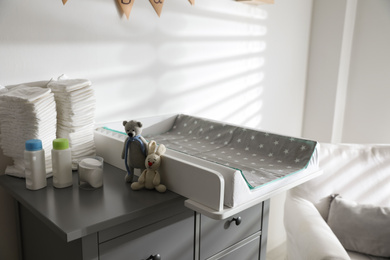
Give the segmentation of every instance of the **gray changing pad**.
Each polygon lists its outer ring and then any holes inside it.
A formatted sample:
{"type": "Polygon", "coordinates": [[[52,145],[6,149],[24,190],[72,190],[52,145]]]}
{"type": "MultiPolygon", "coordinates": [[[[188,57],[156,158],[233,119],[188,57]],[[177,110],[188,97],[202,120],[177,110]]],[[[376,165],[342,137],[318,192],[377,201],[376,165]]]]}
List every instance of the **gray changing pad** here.
{"type": "Polygon", "coordinates": [[[239,170],[251,189],[254,189],[266,184],[300,171],[306,169],[315,150],[317,142],[258,131],[221,123],[213,121],[185,115],[178,115],[171,129],[167,132],[158,135],[148,136],[144,137],[149,140],[154,140],[158,143],[162,143],[168,148],[239,170]]]}

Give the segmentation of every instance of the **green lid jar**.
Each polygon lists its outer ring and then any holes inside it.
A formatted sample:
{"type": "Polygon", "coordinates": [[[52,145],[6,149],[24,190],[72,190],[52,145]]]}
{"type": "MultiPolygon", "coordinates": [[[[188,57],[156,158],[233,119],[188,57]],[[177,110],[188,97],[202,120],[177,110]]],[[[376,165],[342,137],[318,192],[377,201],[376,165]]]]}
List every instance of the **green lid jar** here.
{"type": "Polygon", "coordinates": [[[54,140],[53,141],[53,149],[58,150],[64,150],[69,148],[69,143],[68,139],[64,138],[59,138],[54,140]]]}
{"type": "Polygon", "coordinates": [[[72,186],[73,181],[72,180],[72,165],[71,150],[69,146],[69,141],[65,138],[60,138],[53,140],[53,148],[51,152],[52,158],[53,182],[53,186],[56,188],[63,188],[67,187],[72,186]]]}

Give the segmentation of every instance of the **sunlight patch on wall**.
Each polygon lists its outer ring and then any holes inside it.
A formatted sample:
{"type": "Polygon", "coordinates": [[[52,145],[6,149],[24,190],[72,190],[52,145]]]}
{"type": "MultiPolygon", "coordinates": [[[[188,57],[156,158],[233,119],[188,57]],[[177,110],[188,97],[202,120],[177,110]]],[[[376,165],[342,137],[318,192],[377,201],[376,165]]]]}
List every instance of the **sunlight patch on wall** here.
{"type": "Polygon", "coordinates": [[[155,80],[151,77],[144,76],[138,77],[134,77],[122,75],[121,77],[116,77],[114,81],[107,79],[106,85],[110,85],[110,82],[115,82],[115,88],[110,91],[105,91],[100,89],[96,89],[97,97],[100,101],[96,108],[96,114],[102,119],[101,122],[110,122],[128,120],[132,119],[135,113],[139,118],[146,114],[151,114],[155,111],[154,107],[159,101],[154,101],[156,94],[158,91],[155,80]],[[144,89],[148,91],[134,91],[132,85],[137,87],[137,89],[144,89]],[[131,86],[129,83],[131,80],[131,86]]]}
{"type": "Polygon", "coordinates": [[[164,43],[160,46],[158,56],[166,64],[172,66],[179,66],[181,67],[185,65],[189,66],[206,64],[210,62],[223,61],[228,61],[234,58],[238,59],[244,57],[252,57],[261,56],[260,52],[264,51],[266,46],[265,42],[256,40],[238,41],[231,40],[219,41],[215,40],[205,41],[207,40],[193,41],[188,40],[186,41],[176,41],[164,43]]]}
{"type": "Polygon", "coordinates": [[[255,73],[260,69],[264,62],[262,58],[253,58],[244,58],[221,62],[209,62],[203,65],[178,69],[173,69],[165,73],[160,77],[159,84],[161,86],[169,86],[169,88],[164,88],[164,92],[169,94],[176,95],[183,92],[186,93],[191,90],[200,91],[204,88],[205,92],[222,83],[227,84],[226,88],[230,88],[232,87],[239,88],[239,85],[232,85],[238,83],[233,81],[237,78],[241,78],[245,76],[249,73],[255,73]]]}
{"type": "Polygon", "coordinates": [[[232,36],[230,37],[248,36],[252,37],[257,36],[264,36],[267,32],[266,27],[256,22],[259,21],[250,19],[246,20],[239,19],[237,20],[226,18],[220,18],[213,16],[210,17],[189,15],[172,13],[167,15],[168,17],[164,19],[164,23],[159,24],[161,31],[167,34],[176,36],[199,37],[211,37],[232,36]]]}
{"type": "Polygon", "coordinates": [[[252,6],[247,5],[238,3],[233,1],[229,1],[219,0],[209,1],[201,1],[201,5],[199,9],[212,12],[216,14],[221,14],[225,16],[227,15],[239,17],[250,18],[261,20],[267,19],[268,13],[264,10],[260,8],[256,8],[252,6]]]}
{"type": "Polygon", "coordinates": [[[158,49],[158,57],[162,72],[158,81],[159,95],[164,98],[158,106],[158,114],[167,111],[174,113],[177,111],[202,116],[257,128],[261,127],[263,102],[262,98],[265,60],[264,55],[266,48],[265,36],[268,28],[265,26],[266,12],[257,7],[251,7],[233,2],[222,6],[208,1],[200,6],[200,12],[196,15],[171,12],[159,26],[163,35],[170,40],[162,41],[158,49]]]}
{"type": "MultiPolygon", "coordinates": [[[[138,58],[144,56],[151,57],[139,48],[137,58],[128,62],[133,65],[140,64],[138,68],[123,66],[123,68],[116,66],[117,71],[106,69],[115,77],[106,77],[115,81],[115,88],[122,92],[116,96],[128,96],[127,102],[116,102],[116,110],[100,112],[106,118],[119,118],[120,114],[127,112],[128,116],[140,117],[158,114],[183,113],[193,114],[255,127],[260,127],[261,123],[262,94],[264,74],[266,43],[265,38],[267,31],[265,24],[267,12],[257,7],[249,6],[234,2],[199,0],[196,6],[190,9],[184,8],[182,3],[170,4],[165,6],[164,15],[154,24],[148,25],[147,28],[156,28],[141,38],[136,38],[120,48],[124,53],[126,48],[130,49],[136,44],[148,43],[149,52],[156,55],[152,63],[146,62],[138,58]],[[142,93],[138,96],[139,90],[146,93],[142,93]]],[[[115,98],[115,94],[111,94],[111,98],[115,98]]]]}
{"type": "Polygon", "coordinates": [[[138,3],[129,20],[123,20],[119,10],[112,9],[113,4],[102,1],[94,4],[88,13],[92,17],[86,20],[84,15],[93,0],[74,2],[64,7],[51,2],[47,3],[43,0],[37,0],[33,3],[8,3],[4,5],[9,12],[15,4],[20,12],[14,17],[4,11],[4,24],[13,19],[23,19],[32,23],[17,23],[12,29],[0,24],[6,36],[0,44],[4,47],[0,53],[13,58],[3,73],[7,81],[1,84],[13,84],[29,81],[50,79],[64,73],[73,78],[87,78],[92,81],[97,100],[96,122],[119,121],[132,118],[173,113],[187,113],[227,121],[234,121],[241,124],[250,124],[257,127],[261,125],[262,91],[265,75],[267,43],[267,12],[261,8],[225,0],[197,0],[195,6],[189,6],[187,1],[170,1],[165,4],[163,15],[159,19],[146,1],[138,3]],[[40,6],[44,6],[49,10],[61,10],[49,12],[40,6]],[[103,22],[96,18],[105,18],[103,22]]]}

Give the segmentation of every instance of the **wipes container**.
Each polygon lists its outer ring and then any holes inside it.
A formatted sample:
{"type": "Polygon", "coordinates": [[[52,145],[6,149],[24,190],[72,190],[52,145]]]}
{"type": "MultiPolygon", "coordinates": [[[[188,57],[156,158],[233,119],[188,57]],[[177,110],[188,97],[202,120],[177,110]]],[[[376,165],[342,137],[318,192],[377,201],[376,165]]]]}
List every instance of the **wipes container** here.
{"type": "Polygon", "coordinates": [[[104,160],[102,157],[96,156],[89,156],[91,157],[86,157],[82,159],[79,163],[78,169],[79,177],[79,187],[83,189],[90,190],[102,187],[103,183],[103,168],[104,160]]]}

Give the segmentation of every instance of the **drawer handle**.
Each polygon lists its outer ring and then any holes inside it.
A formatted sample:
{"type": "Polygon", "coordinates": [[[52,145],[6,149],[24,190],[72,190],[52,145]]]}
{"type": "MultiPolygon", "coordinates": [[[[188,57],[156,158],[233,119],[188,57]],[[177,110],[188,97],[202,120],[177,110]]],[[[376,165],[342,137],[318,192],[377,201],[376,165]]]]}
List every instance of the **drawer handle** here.
{"type": "Polygon", "coordinates": [[[145,259],[148,260],[161,260],[161,256],[158,254],[154,255],[155,256],[151,255],[150,254],[149,258],[145,259]]]}
{"type": "Polygon", "coordinates": [[[242,219],[240,216],[236,218],[233,218],[231,222],[235,222],[235,223],[237,226],[241,224],[242,220],[242,219]]]}

